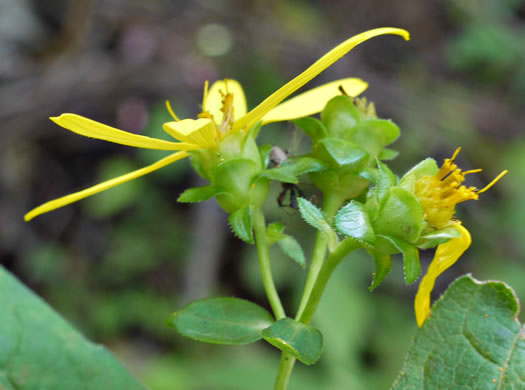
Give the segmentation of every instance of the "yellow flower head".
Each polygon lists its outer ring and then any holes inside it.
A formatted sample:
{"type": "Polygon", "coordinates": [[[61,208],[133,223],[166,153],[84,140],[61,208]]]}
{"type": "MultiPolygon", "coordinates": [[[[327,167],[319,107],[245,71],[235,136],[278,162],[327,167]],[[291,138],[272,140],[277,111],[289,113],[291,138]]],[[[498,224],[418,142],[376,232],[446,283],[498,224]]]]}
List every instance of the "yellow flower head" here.
{"type": "Polygon", "coordinates": [[[423,176],[416,181],[415,186],[415,194],[423,208],[425,221],[432,227],[439,229],[444,228],[453,223],[452,219],[455,212],[455,208],[456,204],[469,200],[477,200],[480,193],[484,192],[494,185],[498,180],[509,171],[502,171],[489,185],[480,190],[475,187],[467,187],[462,184],[465,180],[465,176],[469,174],[481,172],[481,168],[467,171],[462,171],[455,163],[455,159],[459,153],[461,148],[457,148],[455,152],[451,158],[445,160],[442,166],[436,174],[432,176],[423,176]]]}
{"type": "Polygon", "coordinates": [[[368,84],[360,79],[352,78],[334,81],[301,94],[281,104],[281,102],[338,60],[360,43],[376,36],[387,34],[399,35],[408,40],[410,34],[405,30],[394,28],[379,28],[364,32],[348,39],[328,52],[303,72],[272,94],[248,113],[244,92],[240,84],[234,80],[217,81],[210,88],[205,84],[201,115],[196,119],[179,120],[167,102],[167,106],[175,121],[163,124],[163,129],[178,142],[157,139],[126,132],[75,114],[66,113],[50,119],[60,126],[81,135],[130,146],[151,149],[177,151],[149,166],[83,190],[49,202],[37,207],[26,214],[23,218],[28,221],[39,215],[64,206],[149,173],[188,156],[187,151],[202,149],[216,150],[224,138],[233,133],[245,131],[260,121],[264,124],[273,122],[290,120],[319,113],[331,98],[338,95],[341,87],[351,96],[356,96],[365,90],[368,84]]]}
{"type": "Polygon", "coordinates": [[[463,183],[467,174],[480,172],[481,168],[463,172],[455,163],[455,159],[460,151],[458,147],[452,157],[445,160],[442,166],[434,176],[423,176],[415,182],[415,193],[423,208],[425,221],[433,228],[440,229],[453,225],[459,232],[460,236],[438,246],[434,257],[425,275],[421,280],[415,300],[415,311],[417,324],[421,327],[430,314],[430,304],[431,292],[438,276],[455,263],[471,244],[471,236],[468,230],[462,226],[461,222],[453,219],[456,204],[469,200],[477,200],[480,193],[487,191],[491,187],[509,171],[505,170],[480,191],[475,187],[466,187],[463,183]]]}

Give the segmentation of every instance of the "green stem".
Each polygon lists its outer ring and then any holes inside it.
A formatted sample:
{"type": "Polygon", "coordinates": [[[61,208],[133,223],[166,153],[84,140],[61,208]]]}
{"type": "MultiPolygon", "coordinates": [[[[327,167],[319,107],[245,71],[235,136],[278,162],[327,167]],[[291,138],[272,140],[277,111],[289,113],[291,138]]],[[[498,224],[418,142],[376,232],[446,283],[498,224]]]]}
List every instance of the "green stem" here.
{"type": "Polygon", "coordinates": [[[285,313],[274,283],[271,268],[269,252],[269,246],[267,242],[266,231],[266,224],[263,212],[259,208],[254,210],[254,224],[255,238],[258,257],[263,283],[264,288],[274,314],[277,320],[286,317],[285,313]]]}
{"type": "Polygon", "coordinates": [[[274,390],[286,390],[287,388],[290,377],[296,360],[292,355],[286,352],[283,352],[281,358],[278,375],[275,383],[274,390]]]}
{"type": "Polygon", "coordinates": [[[335,251],[327,257],[319,273],[316,281],[305,307],[305,309],[297,319],[299,321],[306,324],[310,323],[316,310],[329,279],[337,266],[349,253],[361,247],[359,243],[353,239],[347,238],[339,244],[335,251]]]}
{"type": "MultiPolygon", "coordinates": [[[[319,231],[317,233],[311,260],[303,292],[296,317],[296,319],[301,317],[317,279],[325,258],[327,245],[327,241],[323,232],[319,231]]],[[[342,197],[337,194],[332,193],[328,193],[324,195],[323,210],[327,218],[331,220],[344,201],[342,197]]]]}
{"type": "MultiPolygon", "coordinates": [[[[324,261],[326,255],[327,243],[324,233],[318,231],[316,237],[311,260],[307,276],[296,319],[298,320],[308,308],[308,303],[312,294],[315,290],[316,282],[322,270],[324,261]]],[[[274,390],[286,390],[296,359],[290,354],[283,351],[274,390]]],[[[344,198],[336,194],[330,193],[324,195],[323,210],[328,219],[332,219],[344,201],[344,198]]]]}

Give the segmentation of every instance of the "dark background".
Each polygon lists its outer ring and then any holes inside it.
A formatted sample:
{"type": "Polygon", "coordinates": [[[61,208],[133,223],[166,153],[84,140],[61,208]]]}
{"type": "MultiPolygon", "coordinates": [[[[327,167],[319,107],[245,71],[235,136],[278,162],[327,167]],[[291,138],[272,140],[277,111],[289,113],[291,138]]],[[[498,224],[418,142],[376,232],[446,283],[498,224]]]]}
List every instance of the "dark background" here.
{"type": "MultiPolygon", "coordinates": [[[[392,119],[402,128],[402,136],[393,146],[402,153],[389,165],[399,174],[429,155],[440,161],[462,145],[459,161],[463,169],[484,168],[484,173],[469,177],[469,184],[481,187],[506,167],[511,173],[480,199],[458,206],[458,216],[473,235],[473,245],[455,266],[438,279],[435,297],[457,276],[469,272],[479,279],[500,279],[512,285],[520,297],[525,300],[525,210],[524,206],[525,176],[525,2],[520,0],[408,1],[248,1],[0,0],[0,263],[15,274],[93,340],[108,345],[139,378],[154,389],[269,389],[274,381],[279,355],[272,347],[260,343],[245,347],[210,346],[184,340],[164,324],[168,315],[193,299],[222,294],[250,299],[267,307],[253,250],[234,238],[226,224],[226,217],[213,200],[197,205],[176,204],[176,198],[184,189],[201,183],[185,161],[24,224],[23,214],[39,204],[151,163],[164,156],[163,152],[140,150],[81,137],[56,126],[46,118],[65,112],[77,113],[128,131],[162,137],[161,123],[170,120],[162,102],[168,97],[181,118],[197,116],[204,82],[227,77],[240,80],[246,91],[250,108],[340,42],[361,31],[381,26],[403,27],[413,34],[410,42],[388,35],[364,43],[309,84],[309,88],[339,78],[357,76],[371,83],[364,96],[375,102],[379,116],[392,119]]],[[[372,294],[367,291],[374,263],[364,254],[345,261],[330,283],[314,323],[326,335],[322,361],[310,369],[298,364],[290,389],[387,389],[400,368],[416,328],[412,307],[417,283],[405,287],[399,257],[383,285],[372,294]]],[[[272,256],[275,278],[289,312],[295,311],[305,271],[276,251],[272,256]]],[[[283,221],[309,252],[313,231],[302,223],[293,209],[279,208],[274,200],[281,189],[276,185],[266,206],[270,221],[283,221]]],[[[265,127],[262,138],[297,154],[304,139],[291,123],[265,127]]],[[[424,270],[433,256],[431,250],[421,256],[424,270]]]]}

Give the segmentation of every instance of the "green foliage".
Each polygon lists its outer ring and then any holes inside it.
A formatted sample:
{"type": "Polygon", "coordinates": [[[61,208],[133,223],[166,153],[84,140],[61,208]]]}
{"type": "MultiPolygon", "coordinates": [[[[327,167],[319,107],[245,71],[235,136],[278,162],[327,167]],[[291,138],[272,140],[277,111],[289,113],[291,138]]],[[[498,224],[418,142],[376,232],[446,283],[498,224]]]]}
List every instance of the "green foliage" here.
{"type": "Polygon", "coordinates": [[[423,216],[423,209],[419,202],[413,194],[406,190],[400,187],[392,187],[389,192],[388,196],[383,207],[379,212],[377,219],[373,221],[374,231],[379,234],[389,235],[397,237],[409,242],[415,242],[419,237],[422,230],[424,221],[423,216]]]}
{"type": "Polygon", "coordinates": [[[270,326],[274,321],[271,315],[263,308],[251,302],[236,298],[218,297],[192,302],[179,311],[174,313],[168,320],[168,324],[176,329],[181,335],[198,341],[217,344],[227,344],[236,345],[254,343],[262,338],[262,330],[270,326]]]}
{"type": "Polygon", "coordinates": [[[469,276],[464,276],[455,281],[433,307],[431,315],[419,330],[409,351],[403,368],[392,390],[416,389],[464,388],[473,389],[525,389],[525,330],[516,319],[520,307],[513,291],[502,282],[479,282],[469,276]]]}
{"type": "Polygon", "coordinates": [[[392,267],[391,255],[381,253],[374,250],[369,250],[369,254],[371,255],[374,260],[375,266],[375,271],[373,281],[369,287],[369,291],[375,290],[382,282],[386,276],[390,271],[392,267]]]}
{"type": "Polygon", "coordinates": [[[282,238],[277,241],[278,245],[285,254],[292,259],[303,268],[307,267],[306,266],[306,262],[305,258],[304,253],[300,245],[294,237],[285,234],[282,238]]]}
{"type": "Polygon", "coordinates": [[[271,245],[276,242],[277,242],[280,248],[286,255],[292,259],[303,268],[305,268],[306,264],[304,253],[301,246],[294,237],[287,235],[283,233],[284,229],[284,224],[277,222],[268,225],[267,232],[268,243],[271,245]]]}
{"type": "Polygon", "coordinates": [[[271,326],[263,330],[262,335],[265,340],[282,351],[290,353],[299,360],[305,364],[310,365],[316,363],[319,359],[322,351],[323,343],[322,333],[317,329],[310,326],[294,320],[290,318],[283,318],[275,323],[271,326]]]}
{"type": "Polygon", "coordinates": [[[381,236],[385,239],[391,242],[396,249],[403,255],[403,265],[405,280],[405,284],[411,284],[417,280],[421,272],[421,267],[419,259],[419,252],[417,248],[413,245],[407,242],[395,237],[385,236],[381,236]]]}
{"type": "Polygon", "coordinates": [[[334,249],[337,242],[337,236],[335,232],[332,228],[330,224],[321,210],[307,200],[303,198],[299,198],[298,203],[299,209],[304,220],[309,224],[320,231],[324,233],[328,241],[329,248],[332,250],[334,249]]]}
{"type": "Polygon", "coordinates": [[[177,201],[183,203],[193,203],[205,201],[210,199],[218,194],[224,193],[224,191],[217,187],[212,185],[197,187],[190,188],[186,190],[178,197],[177,201]]]}
{"type": "Polygon", "coordinates": [[[229,223],[233,231],[237,237],[246,242],[252,244],[254,243],[253,229],[253,225],[252,212],[250,207],[246,206],[237,210],[231,214],[228,218],[229,223]]]}
{"type": "Polygon", "coordinates": [[[369,245],[373,245],[375,241],[375,235],[365,206],[359,202],[355,201],[351,201],[344,207],[340,209],[335,218],[335,223],[337,230],[345,235],[369,245]]]}
{"type": "Polygon", "coordinates": [[[2,320],[0,324],[0,388],[8,390],[24,390],[41,389],[66,390],[77,388],[103,390],[118,389],[145,390],[104,347],[90,343],[42,301],[0,266],[0,307],[2,311],[2,320]]]}

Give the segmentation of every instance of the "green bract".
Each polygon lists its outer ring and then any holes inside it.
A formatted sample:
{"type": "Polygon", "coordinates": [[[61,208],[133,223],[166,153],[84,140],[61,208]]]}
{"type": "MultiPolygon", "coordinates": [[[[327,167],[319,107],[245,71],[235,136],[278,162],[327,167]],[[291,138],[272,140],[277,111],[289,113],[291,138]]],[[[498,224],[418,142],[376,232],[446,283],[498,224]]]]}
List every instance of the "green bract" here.
{"type": "MultiPolygon", "coordinates": [[[[421,268],[419,260],[419,249],[433,248],[459,236],[458,230],[452,226],[439,230],[433,230],[425,223],[423,208],[415,194],[415,181],[421,177],[434,175],[438,169],[436,162],[431,159],[424,160],[411,169],[399,181],[388,166],[376,159],[377,169],[375,173],[375,186],[368,191],[365,205],[353,200],[340,210],[335,219],[336,226],[339,232],[360,242],[367,250],[374,260],[376,268],[374,279],[370,287],[371,291],[378,286],[391,269],[391,255],[401,253],[403,257],[405,281],[408,285],[417,280],[421,272],[421,268]]],[[[335,123],[344,123],[345,116],[341,118],[335,123]]]]}
{"type": "Polygon", "coordinates": [[[325,164],[327,169],[309,174],[313,183],[325,193],[332,192],[338,193],[344,199],[354,198],[364,191],[368,185],[375,177],[373,166],[377,158],[392,159],[396,152],[384,148],[399,137],[399,128],[389,120],[383,120],[371,115],[369,110],[357,108],[350,97],[342,95],[330,100],[322,112],[320,121],[312,118],[307,118],[295,121],[296,125],[302,129],[312,140],[312,157],[317,158],[325,164]]]}

